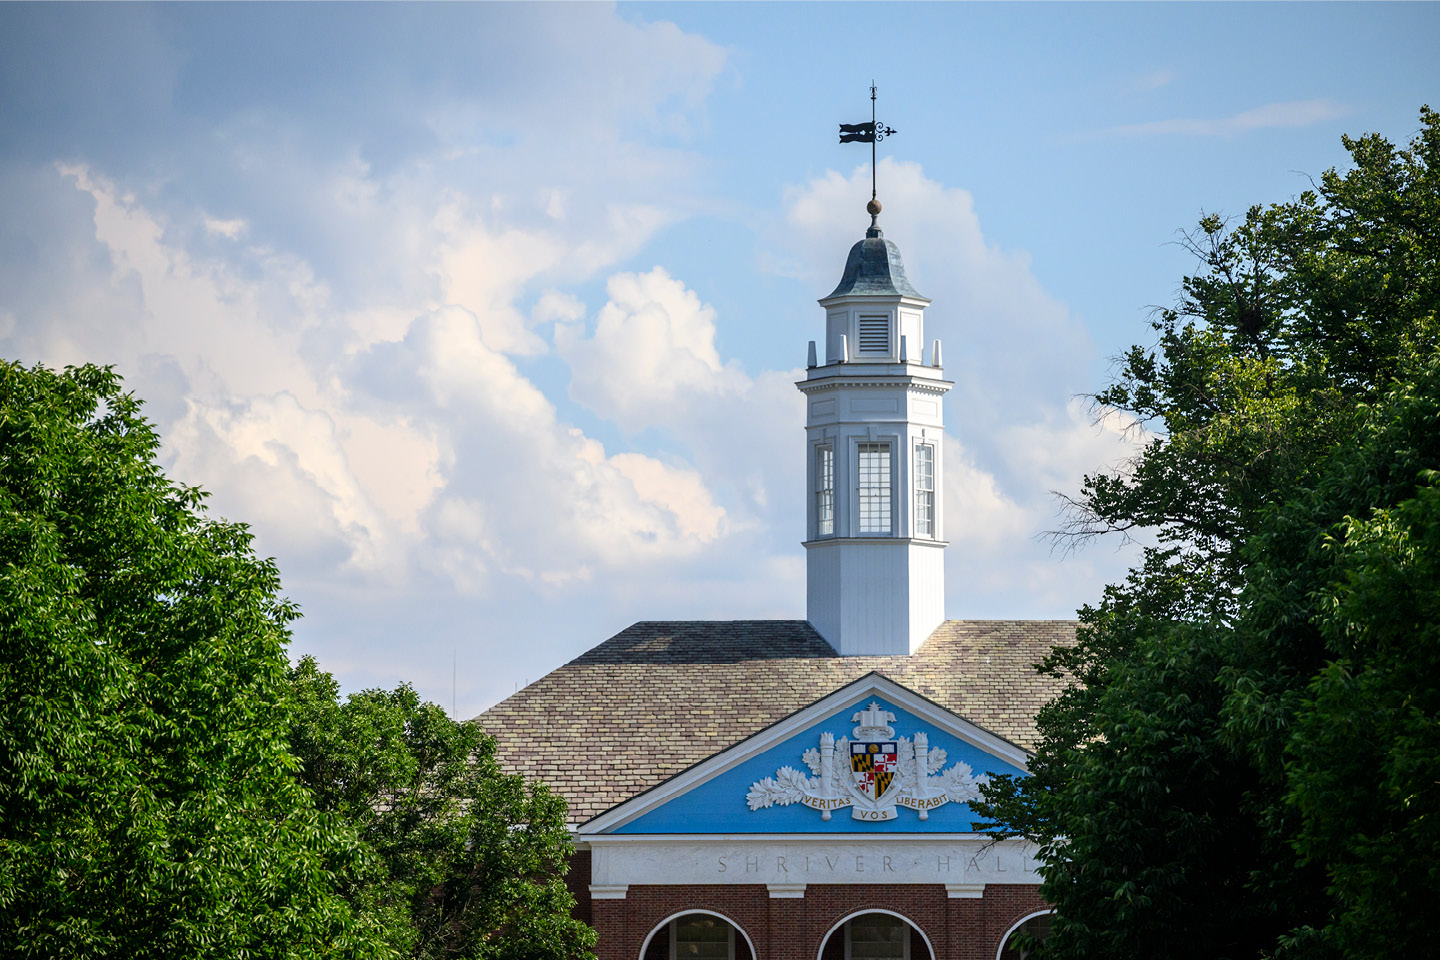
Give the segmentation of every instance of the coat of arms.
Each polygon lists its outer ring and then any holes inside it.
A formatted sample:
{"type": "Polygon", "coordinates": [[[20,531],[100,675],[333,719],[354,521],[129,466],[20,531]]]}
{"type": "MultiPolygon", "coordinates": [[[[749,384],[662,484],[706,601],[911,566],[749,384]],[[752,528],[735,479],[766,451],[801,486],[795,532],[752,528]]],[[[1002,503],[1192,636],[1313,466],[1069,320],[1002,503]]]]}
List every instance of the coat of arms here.
{"type": "Polygon", "coordinates": [[[822,812],[822,819],[830,820],[834,809],[850,806],[853,820],[874,821],[895,820],[899,806],[915,809],[920,820],[928,819],[928,811],[949,802],[964,803],[979,797],[978,787],[988,781],[988,775],[976,776],[969,765],[960,761],[945,769],[946,750],[928,748],[928,734],[918,731],[912,739],[896,736],[892,725],[895,715],[872,701],[867,709],[854,713],[853,740],[822,732],[818,749],[807,749],[802,759],[812,772],[810,777],[791,767],[781,767],[774,776],[753,783],[746,797],[751,810],[799,802],[822,812]]]}

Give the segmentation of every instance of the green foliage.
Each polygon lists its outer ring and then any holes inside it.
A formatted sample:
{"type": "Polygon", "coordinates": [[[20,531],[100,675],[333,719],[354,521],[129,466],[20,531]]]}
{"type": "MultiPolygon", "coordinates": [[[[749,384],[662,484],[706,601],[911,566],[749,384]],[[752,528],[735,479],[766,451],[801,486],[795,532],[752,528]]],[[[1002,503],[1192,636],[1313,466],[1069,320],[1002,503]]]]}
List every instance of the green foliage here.
{"type": "Polygon", "coordinates": [[[254,557],[245,527],[206,518],[199,491],[171,484],[153,462],[159,440],[111,371],[88,366],[59,372],[0,362],[0,941],[7,955],[23,957],[333,957],[370,953],[346,903],[332,890],[331,871],[348,869],[359,849],[319,814],[296,779],[286,739],[284,642],[295,610],[279,598],[275,565],[254,557]]]}
{"type": "Polygon", "coordinates": [[[300,776],[321,809],[347,821],[372,853],[369,871],[355,875],[345,892],[358,911],[386,930],[389,944],[401,954],[427,958],[459,957],[516,960],[572,960],[590,955],[595,933],[570,916],[576,902],[562,881],[572,847],[563,801],[539,783],[527,785],[521,776],[501,774],[494,758],[494,742],[473,725],[454,722],[434,703],[422,703],[413,689],[368,690],[340,701],[335,680],[305,657],[288,674],[297,711],[290,744],[301,761],[300,776]]]}
{"type": "Polygon", "coordinates": [[[1318,189],[1286,204],[1252,209],[1235,229],[1209,216],[1187,240],[1202,268],[1184,281],[1181,302],[1156,320],[1157,346],[1130,350],[1116,383],[1096,399],[1144,422],[1155,434],[1125,473],[1086,478],[1071,528],[1079,536],[1146,528],[1158,538],[1140,566],[1082,615],[1079,643],[1053,653],[1042,667],[1076,683],[1038,717],[1042,739],[1029,779],[997,781],[984,812],[1042,847],[1044,895],[1058,906],[1047,955],[1127,957],[1385,956],[1429,953],[1428,907],[1440,897],[1440,694],[1440,588],[1435,471],[1440,463],[1440,117],[1423,107],[1420,133],[1405,151],[1375,136],[1346,141],[1355,169],[1324,174],[1318,189]]]}

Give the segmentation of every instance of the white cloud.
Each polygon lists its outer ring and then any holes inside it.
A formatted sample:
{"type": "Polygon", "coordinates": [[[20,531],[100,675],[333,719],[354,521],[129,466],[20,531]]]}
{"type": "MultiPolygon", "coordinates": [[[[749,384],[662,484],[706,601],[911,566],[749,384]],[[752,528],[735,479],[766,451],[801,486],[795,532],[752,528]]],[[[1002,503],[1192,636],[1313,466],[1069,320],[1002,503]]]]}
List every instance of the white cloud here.
{"type": "Polygon", "coordinates": [[[585,304],[572,294],[556,290],[548,290],[539,297],[531,311],[530,322],[536,326],[542,326],[556,322],[574,322],[583,319],[586,313],[585,304]]]}
{"type": "Polygon", "coordinates": [[[947,433],[944,437],[944,483],[945,535],[954,547],[956,554],[967,555],[972,551],[982,551],[989,555],[1033,534],[1036,517],[1033,511],[1026,510],[1000,489],[995,477],[979,467],[958,439],[947,433]]]}
{"type": "MultiPolygon", "coordinates": [[[[599,638],[590,629],[632,602],[648,613],[723,614],[721,595],[773,612],[794,595],[795,573],[760,549],[755,504],[777,502],[769,466],[755,450],[723,459],[728,469],[712,474],[710,449],[629,443],[613,425],[563,398],[563,361],[550,355],[555,327],[585,320],[587,290],[692,208],[699,158],[684,147],[727,56],[721,47],[669,24],[643,24],[596,4],[556,17],[535,8],[446,8],[435,17],[473,26],[425,41],[434,71],[372,71],[373,63],[401,64],[412,32],[384,28],[409,14],[370,7],[351,26],[357,54],[313,84],[298,70],[295,83],[236,85],[233,99],[202,92],[175,116],[174,75],[159,76],[141,139],[80,137],[63,155],[86,160],[3,176],[0,187],[36,211],[9,232],[45,251],[43,280],[0,285],[0,349],[29,363],[113,362],[165,437],[164,466],[178,480],[207,487],[213,512],[252,523],[261,553],[277,555],[288,589],[307,609],[301,649],[374,682],[425,681],[434,640],[414,625],[424,620],[445,645],[482,623],[468,643],[498,664],[462,678],[462,703],[494,700],[523,656],[533,673],[599,638]],[[573,624],[584,608],[588,629],[537,633],[536,622],[573,624]],[[737,577],[736,551],[754,561],[737,577]]],[[[209,39],[177,29],[187,69],[227,90],[234,59],[207,58],[209,39]]],[[[739,396],[772,390],[777,377],[736,378],[739,396]]],[[[73,129],[125,130],[142,124],[76,122],[73,129]]],[[[123,46],[110,69],[125,69],[123,46]]]]}
{"type": "Polygon", "coordinates": [[[225,237],[232,240],[237,239],[243,235],[248,225],[244,220],[239,218],[224,220],[208,217],[204,217],[203,224],[206,232],[211,234],[225,237]]]}
{"type": "Polygon", "coordinates": [[[593,335],[586,339],[579,323],[557,325],[556,348],[572,369],[571,395],[597,413],[634,431],[658,424],[675,424],[698,404],[720,404],[723,398],[744,393],[751,383],[736,363],[722,364],[715,343],[715,311],[658,265],[646,274],[616,274],[607,282],[608,301],[595,317],[593,335]]]}
{"type": "Polygon", "coordinates": [[[1043,421],[1015,424],[1003,449],[1008,469],[1016,475],[1031,477],[1037,489],[1067,493],[1075,493],[1082,476],[1113,471],[1150,439],[1150,434],[1123,414],[1111,409],[1094,409],[1086,399],[1075,397],[1063,409],[1043,421]]]}
{"type": "MultiPolygon", "coordinates": [[[[82,166],[63,171],[95,204],[94,231],[112,261],[108,284],[133,288],[138,296],[129,317],[113,318],[105,356],[141,373],[129,385],[144,394],[159,388],[145,369],[177,371],[185,400],[182,414],[161,425],[175,475],[211,489],[221,513],[254,519],[270,549],[331,566],[332,573],[401,584],[418,569],[444,572],[464,589],[491,590],[495,574],[550,584],[667,558],[689,556],[726,534],[726,515],[694,468],[629,450],[609,456],[599,442],[560,420],[553,404],[509,357],[533,351],[526,337],[543,346],[516,305],[528,279],[542,273],[565,250],[561,241],[514,229],[495,237],[448,205],[436,218],[446,224],[430,250],[446,301],[404,322],[400,341],[375,337],[399,321],[364,313],[356,322],[336,308],[303,262],[253,249],[245,270],[195,256],[165,241],[166,228],[143,207],[82,166]],[[329,337],[350,345],[351,356],[306,352],[307,336],[329,337]],[[414,385],[387,398],[372,380],[378,368],[385,383],[414,385]]],[[[570,295],[553,292],[536,307],[540,315],[567,317],[584,308],[570,295]]],[[[671,285],[672,307],[695,307],[693,294],[671,285]]],[[[611,286],[622,291],[635,281],[622,276],[611,286]]],[[[701,350],[712,329],[689,345],[701,350]]]]}
{"type": "Polygon", "coordinates": [[[1258,129],[1303,127],[1339,118],[1350,112],[1344,104],[1328,99],[1320,99],[1275,103],[1239,112],[1229,117],[1209,119],[1199,118],[1179,118],[1116,126],[1107,129],[1102,133],[1120,136],[1144,136],[1167,135],[1232,137],[1258,129]]]}
{"type": "MultiPolygon", "coordinates": [[[[593,412],[633,433],[655,428],[685,449],[710,484],[733,492],[728,530],[763,529],[782,544],[788,527],[798,532],[804,519],[798,514],[803,476],[803,452],[795,431],[804,421],[803,399],[794,386],[801,370],[765,371],[751,377],[736,360],[723,360],[716,346],[716,312],[677,279],[659,266],[643,274],[616,274],[607,283],[608,298],[590,324],[556,323],[556,352],[571,368],[570,396],[593,412]]],[[[753,556],[737,562],[754,563],[753,556]]]]}

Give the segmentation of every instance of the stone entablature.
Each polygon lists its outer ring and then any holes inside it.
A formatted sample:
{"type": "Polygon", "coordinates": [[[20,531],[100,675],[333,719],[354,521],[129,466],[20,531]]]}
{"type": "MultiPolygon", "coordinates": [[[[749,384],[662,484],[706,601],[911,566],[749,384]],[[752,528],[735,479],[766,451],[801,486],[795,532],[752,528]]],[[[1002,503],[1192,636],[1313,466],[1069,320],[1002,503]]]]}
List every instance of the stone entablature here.
{"type": "Polygon", "coordinates": [[[781,837],[736,837],[697,835],[617,835],[588,837],[581,842],[591,851],[591,896],[620,898],[631,884],[741,884],[791,885],[842,884],[942,884],[952,888],[950,897],[974,896],[986,885],[1039,884],[1034,846],[1020,840],[998,841],[980,834],[945,836],[794,835],[781,837]]]}

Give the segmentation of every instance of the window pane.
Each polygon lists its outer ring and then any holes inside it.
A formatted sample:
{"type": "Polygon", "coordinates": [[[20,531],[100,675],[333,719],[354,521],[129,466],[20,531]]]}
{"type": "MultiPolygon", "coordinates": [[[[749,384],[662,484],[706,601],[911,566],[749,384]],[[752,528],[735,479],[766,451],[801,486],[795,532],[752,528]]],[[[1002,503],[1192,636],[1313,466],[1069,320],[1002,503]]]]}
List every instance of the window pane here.
{"type": "Polygon", "coordinates": [[[729,924],[719,918],[702,915],[692,915],[675,920],[675,960],[730,960],[731,933],[729,924]]]}
{"type": "Polygon", "coordinates": [[[915,449],[916,513],[916,536],[934,536],[934,496],[933,445],[920,443],[915,449]]]}
{"type": "Polygon", "coordinates": [[[834,456],[832,447],[821,447],[817,449],[816,472],[816,503],[817,533],[821,536],[830,536],[834,534],[834,456]]]}
{"type": "Polygon", "coordinates": [[[1049,936],[1052,918],[1051,914],[1043,914],[1025,921],[1021,926],[1008,937],[1001,953],[1001,960],[1024,960],[1026,952],[1020,948],[1016,942],[1019,938],[1018,934],[1024,933],[1043,941],[1049,936]]]}
{"type": "Polygon", "coordinates": [[[891,533],[890,446],[886,443],[859,443],[858,448],[858,485],[859,529],[860,533],[891,533]]]}
{"type": "Polygon", "coordinates": [[[909,939],[909,927],[903,920],[883,914],[869,914],[849,921],[849,960],[904,960],[909,939]]]}

